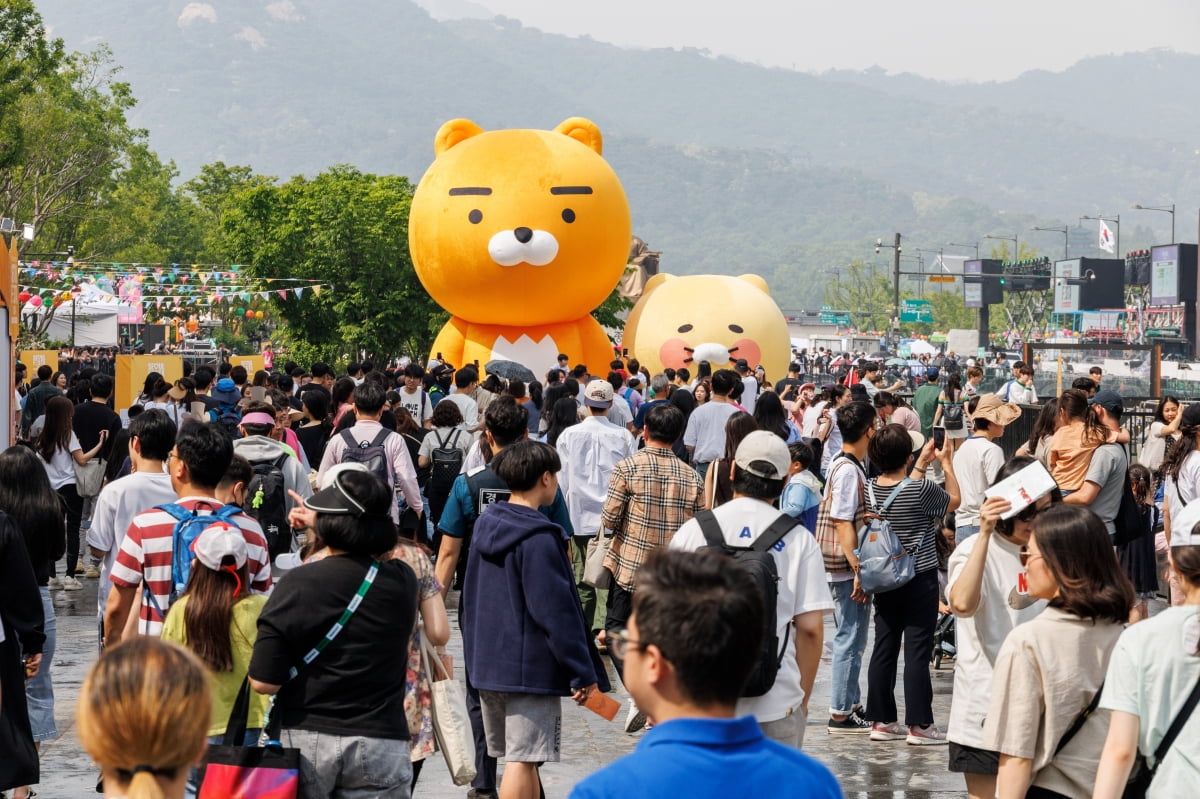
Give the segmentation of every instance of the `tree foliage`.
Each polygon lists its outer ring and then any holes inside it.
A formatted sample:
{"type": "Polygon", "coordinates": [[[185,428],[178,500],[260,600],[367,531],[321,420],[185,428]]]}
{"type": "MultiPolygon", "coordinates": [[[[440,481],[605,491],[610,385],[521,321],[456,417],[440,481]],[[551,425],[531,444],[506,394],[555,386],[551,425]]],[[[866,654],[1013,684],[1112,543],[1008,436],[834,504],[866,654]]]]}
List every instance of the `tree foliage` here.
{"type": "MultiPolygon", "coordinates": [[[[225,210],[222,224],[223,246],[256,278],[316,278],[333,284],[318,295],[309,289],[301,298],[272,299],[279,315],[286,321],[288,337],[294,348],[335,363],[364,354],[379,361],[406,352],[410,354],[426,352],[435,332],[446,319],[417,279],[408,251],[408,216],[414,187],[404,177],[364,174],[351,166],[335,166],[312,178],[296,177],[281,185],[253,185],[234,191],[225,210]]],[[[279,288],[292,288],[302,284],[280,282],[279,288]]]]}
{"type": "Polygon", "coordinates": [[[26,131],[26,121],[20,111],[24,99],[42,79],[55,73],[62,61],[64,49],[62,39],[49,39],[41,17],[30,0],[5,0],[0,6],[0,169],[6,169],[19,162],[24,154],[26,140],[32,137],[26,131]]]}

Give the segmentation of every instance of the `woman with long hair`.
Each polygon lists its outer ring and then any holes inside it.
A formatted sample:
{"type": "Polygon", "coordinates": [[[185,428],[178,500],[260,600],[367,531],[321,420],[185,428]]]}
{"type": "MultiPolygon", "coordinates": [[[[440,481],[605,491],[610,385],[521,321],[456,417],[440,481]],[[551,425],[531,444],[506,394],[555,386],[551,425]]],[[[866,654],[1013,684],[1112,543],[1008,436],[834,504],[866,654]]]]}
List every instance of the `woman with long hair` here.
{"type": "MultiPolygon", "coordinates": [[[[53,564],[66,552],[66,541],[63,504],[59,496],[51,487],[45,470],[39,467],[37,456],[27,447],[14,445],[0,454],[0,511],[7,515],[19,531],[31,564],[41,598],[45,636],[40,667],[36,675],[25,683],[26,703],[35,744],[57,738],[51,670],[56,644],[56,613],[50,598],[48,583],[53,564]]],[[[27,786],[24,793],[14,793],[14,799],[30,796],[27,786]]]]}
{"type": "Polygon", "coordinates": [[[212,701],[208,678],[201,661],[181,646],[152,637],[136,636],[105,652],[88,673],[81,690],[76,716],[78,735],[85,751],[101,769],[104,796],[114,799],[183,799],[190,769],[199,765],[206,747],[206,731],[209,727],[212,701]]]}
{"type": "Polygon", "coordinates": [[[353,409],[352,395],[356,384],[352,378],[343,376],[337,379],[332,387],[333,425],[335,430],[344,416],[353,409]]]}
{"type": "MultiPolygon", "coordinates": [[[[474,441],[472,437],[464,428],[464,419],[459,407],[453,402],[438,403],[434,408],[431,420],[434,427],[422,440],[416,464],[418,468],[431,469],[433,465],[434,449],[458,448],[461,453],[461,457],[465,460],[474,441]]],[[[446,484],[438,485],[438,480],[426,485],[426,492],[429,502],[429,517],[436,528],[449,495],[452,486],[446,484]]]]}
{"type": "MultiPolygon", "coordinates": [[[[964,399],[960,376],[958,372],[951,372],[947,378],[945,386],[938,397],[936,409],[934,414],[933,427],[940,427],[945,409],[951,406],[962,408],[964,399]]],[[[968,434],[965,423],[957,430],[946,430],[946,438],[966,438],[968,434]]]]}
{"type": "Polygon", "coordinates": [[[160,379],[150,388],[151,400],[144,404],[144,410],[151,410],[156,409],[163,410],[174,423],[178,429],[186,419],[183,408],[172,399],[171,392],[173,387],[164,380],[160,379]]]}
{"type": "Polygon", "coordinates": [[[154,389],[157,383],[164,380],[163,374],[153,371],[148,373],[144,381],[142,390],[137,399],[137,403],[144,406],[148,403],[154,401],[154,389]]]}
{"type": "Polygon", "coordinates": [[[789,445],[800,438],[800,432],[786,411],[778,394],[772,391],[765,391],[758,397],[753,414],[758,429],[765,430],[775,433],[789,445]]]}
{"type": "Polygon", "coordinates": [[[1178,439],[1182,408],[1179,400],[1175,396],[1164,395],[1156,406],[1151,424],[1148,429],[1141,449],[1139,453],[1138,461],[1149,469],[1152,475],[1158,476],[1169,450],[1178,439]]]}
{"type": "Polygon", "coordinates": [[[734,457],[738,446],[749,433],[759,428],[754,416],[744,411],[736,411],[727,418],[725,424],[725,451],[723,456],[712,463],[706,472],[704,480],[703,498],[704,508],[709,510],[727,502],[733,498],[732,482],[734,469],[734,457]]]}
{"type": "Polygon", "coordinates": [[[1053,436],[1059,425],[1061,418],[1059,412],[1059,399],[1055,397],[1047,400],[1043,405],[1032,427],[1029,439],[1019,447],[1016,454],[1033,457],[1048,466],[1050,446],[1053,436]]]}
{"type": "Polygon", "coordinates": [[[1159,585],[1157,561],[1155,549],[1155,530],[1162,514],[1153,502],[1153,478],[1149,469],[1140,463],[1129,466],[1129,478],[1132,492],[1139,509],[1141,521],[1141,533],[1138,538],[1117,547],[1118,561],[1134,586],[1137,600],[1129,620],[1130,624],[1146,619],[1148,615],[1148,601],[1157,595],[1159,585]]]}
{"type": "Polygon", "coordinates": [[[1088,508],[1063,504],[1038,514],[1029,541],[1021,550],[1029,597],[1048,601],[1048,606],[1038,617],[1014,628],[1004,641],[996,660],[988,712],[983,731],[986,746],[1000,753],[996,796],[1000,799],[1067,797],[1071,799],[1091,799],[1097,769],[1096,752],[1100,750],[1108,722],[1107,713],[1092,713],[1077,731],[1067,738],[1072,723],[1088,709],[1103,685],[1111,653],[1134,605],[1134,589],[1116,561],[1106,524],[1088,508]]]}
{"type": "MultiPolygon", "coordinates": [[[[207,733],[209,743],[220,743],[228,725],[236,699],[245,681],[257,632],[257,621],[267,596],[250,593],[247,572],[247,553],[245,540],[239,528],[224,522],[216,522],[197,536],[192,547],[194,557],[185,591],[168,611],[161,637],[187,647],[206,665],[212,694],[212,714],[207,733]]],[[[238,744],[254,745],[263,727],[269,699],[261,694],[252,694],[247,718],[245,739],[238,744]]],[[[194,793],[195,782],[189,788],[189,796],[194,793]]]]}
{"type": "Polygon", "coordinates": [[[1167,731],[1200,678],[1200,535],[1190,532],[1173,540],[1169,559],[1171,571],[1176,574],[1185,600],[1181,606],[1167,608],[1149,619],[1127,628],[1116,642],[1109,664],[1099,707],[1111,712],[1093,794],[1094,799],[1121,799],[1137,753],[1146,757],[1148,766],[1156,768],[1148,797],[1180,797],[1192,794],[1200,780],[1200,737],[1185,733],[1188,729],[1195,730],[1195,713],[1185,732],[1177,737],[1160,762],[1154,757],[1167,731]]]}
{"type": "MultiPolygon", "coordinates": [[[[1173,539],[1184,539],[1192,532],[1191,525],[1175,521],[1186,518],[1183,509],[1200,495],[1200,404],[1192,404],[1183,410],[1178,419],[1180,437],[1166,457],[1162,466],[1163,486],[1163,514],[1164,530],[1167,547],[1171,546],[1173,539]]],[[[1172,604],[1180,604],[1184,599],[1184,593],[1175,573],[1171,572],[1170,580],[1172,604]]]]}
{"type": "MultiPolygon", "coordinates": [[[[1008,520],[999,518],[1012,508],[1008,500],[996,496],[986,500],[980,510],[980,531],[960,543],[950,555],[948,566],[947,596],[956,620],[956,651],[949,728],[949,770],[964,775],[969,799],[993,799],[1000,753],[986,747],[982,732],[987,712],[995,661],[1003,641],[1015,627],[1037,616],[1047,603],[1020,594],[1023,569],[1019,557],[1020,549],[1028,542],[1036,516],[1063,499],[1057,488],[1008,520]]],[[[1005,480],[1034,462],[1031,457],[1015,457],[999,470],[992,484],[1005,480]]]]}
{"type": "Polygon", "coordinates": [[[700,380],[691,391],[697,407],[701,406],[708,402],[711,395],[711,384],[706,380],[700,380]]]}
{"type": "Polygon", "coordinates": [[[79,553],[79,532],[82,514],[83,502],[77,491],[74,464],[85,464],[98,455],[107,440],[108,431],[101,429],[97,444],[90,451],[84,452],[72,427],[74,405],[64,396],[49,398],[46,404],[45,423],[34,444],[34,450],[39,456],[51,486],[59,495],[65,505],[67,546],[65,574],[61,581],[56,578],[56,564],[51,564],[48,584],[51,589],[81,590],[82,585],[75,576],[79,553]]]}
{"type": "Polygon", "coordinates": [[[333,428],[329,415],[329,395],[319,390],[312,390],[301,393],[303,419],[301,424],[295,431],[298,439],[307,456],[309,464],[320,464],[333,428]]]}
{"type": "Polygon", "coordinates": [[[1108,430],[1094,413],[1084,392],[1078,389],[1067,389],[1059,398],[1059,424],[1051,439],[1048,468],[1057,485],[1065,495],[1082,488],[1094,451],[1108,440],[1108,430]]]}
{"type": "Polygon", "coordinates": [[[545,442],[553,446],[557,443],[558,438],[564,430],[580,422],[578,414],[579,408],[577,401],[573,397],[565,396],[556,400],[551,409],[550,419],[545,438],[545,442]]]}
{"type": "Polygon", "coordinates": [[[870,438],[868,454],[871,463],[883,472],[866,483],[867,513],[876,512],[890,500],[886,516],[901,545],[912,555],[916,574],[907,584],[874,595],[875,642],[868,670],[868,693],[865,717],[872,722],[871,741],[905,740],[911,745],[934,745],[947,743],[946,735],[934,724],[932,683],[926,663],[933,646],[940,591],[937,546],[945,514],[956,510],[961,499],[953,465],[954,448],[948,444],[935,451],[933,439],[927,442],[913,461],[914,440],[907,429],[898,423],[885,425],[870,438]],[[899,723],[895,689],[899,655],[903,645],[905,662],[904,677],[905,721],[899,723]],[[945,489],[925,477],[936,458],[944,470],[945,489]]]}
{"type": "MultiPolygon", "coordinates": [[[[403,438],[416,471],[418,486],[423,495],[431,472],[431,468],[423,468],[418,465],[422,443],[430,431],[417,423],[413,416],[399,403],[395,403],[392,411],[396,421],[396,433],[403,438]]],[[[401,517],[399,524],[401,535],[413,538],[419,542],[431,541],[430,536],[437,534],[436,528],[432,534],[428,531],[429,507],[427,499],[423,514],[417,514],[412,508],[406,507],[401,517]]]]}

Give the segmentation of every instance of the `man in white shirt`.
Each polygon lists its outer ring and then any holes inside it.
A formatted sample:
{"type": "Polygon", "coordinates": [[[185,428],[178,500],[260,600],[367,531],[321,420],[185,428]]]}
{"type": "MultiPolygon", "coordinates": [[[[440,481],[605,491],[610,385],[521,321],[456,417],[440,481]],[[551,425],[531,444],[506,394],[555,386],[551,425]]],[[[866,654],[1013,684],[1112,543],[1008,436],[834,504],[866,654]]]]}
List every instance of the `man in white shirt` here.
{"type": "Polygon", "coordinates": [[[174,445],[176,428],[169,416],[162,410],[150,410],[142,413],[129,422],[129,454],[131,462],[131,473],[104,486],[97,498],[91,525],[87,532],[87,540],[92,556],[101,561],[98,596],[98,614],[102,623],[111,583],[109,579],[113,564],[129,526],[138,514],[158,505],[176,502],[177,495],[163,466],[174,445]]]}
{"type": "Polygon", "coordinates": [[[729,401],[729,395],[733,390],[738,378],[734,371],[727,369],[714,371],[711,379],[712,395],[709,401],[695,409],[690,416],[684,436],[684,442],[692,463],[703,479],[711,462],[724,456],[725,448],[725,425],[728,418],[739,410],[729,401]]]}
{"type": "Polygon", "coordinates": [[[743,392],[739,402],[747,412],[753,415],[757,398],[761,388],[755,375],[746,359],[738,359],[735,363],[735,370],[743,385],[743,392]]]}
{"type": "Polygon", "coordinates": [[[412,417],[417,424],[428,429],[432,429],[431,417],[433,408],[428,393],[424,391],[422,383],[425,371],[421,364],[411,363],[403,370],[403,384],[398,391],[402,406],[412,417]]]}
{"type": "Polygon", "coordinates": [[[589,412],[588,418],[562,432],[555,446],[563,465],[558,477],[574,531],[571,548],[575,565],[575,576],[585,618],[591,629],[597,631],[603,628],[605,603],[597,590],[582,581],[588,546],[601,529],[601,516],[613,470],[618,462],[634,454],[633,439],[625,429],[609,423],[604,416],[613,403],[613,388],[607,381],[597,379],[589,383],[584,393],[584,403],[589,412]],[[595,617],[598,605],[601,609],[600,618],[595,617]]]}
{"type": "MultiPolygon", "coordinates": [[[[822,553],[812,534],[797,523],[772,549],[779,575],[776,614],[779,642],[785,642],[783,657],[774,683],[764,695],[739,700],[736,715],[754,715],[766,737],[797,748],[802,745],[812,690],[823,647],[823,614],[835,607],[825,578],[822,553]]],[[[778,519],[781,513],[770,504],[782,491],[792,460],[783,439],[767,431],[753,431],[741,443],[736,450],[733,481],[734,499],[712,510],[728,546],[748,547],[778,519]]],[[[671,549],[693,551],[707,545],[698,519],[693,518],[681,526],[669,544],[671,549]]]]}
{"type": "Polygon", "coordinates": [[[470,393],[478,386],[478,374],[473,366],[466,366],[456,372],[454,378],[456,391],[443,398],[457,406],[462,414],[464,429],[477,437],[479,432],[482,428],[481,409],[470,393]]]}

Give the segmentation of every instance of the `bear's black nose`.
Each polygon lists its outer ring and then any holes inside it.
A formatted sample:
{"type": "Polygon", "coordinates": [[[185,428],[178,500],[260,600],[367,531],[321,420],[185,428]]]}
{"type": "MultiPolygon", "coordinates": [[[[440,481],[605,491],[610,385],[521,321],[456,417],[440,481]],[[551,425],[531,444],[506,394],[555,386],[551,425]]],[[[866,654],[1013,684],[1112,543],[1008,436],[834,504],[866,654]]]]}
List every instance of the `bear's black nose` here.
{"type": "Polygon", "coordinates": [[[532,239],[533,231],[527,227],[517,227],[513,232],[516,239],[523,244],[527,243],[532,239]]]}

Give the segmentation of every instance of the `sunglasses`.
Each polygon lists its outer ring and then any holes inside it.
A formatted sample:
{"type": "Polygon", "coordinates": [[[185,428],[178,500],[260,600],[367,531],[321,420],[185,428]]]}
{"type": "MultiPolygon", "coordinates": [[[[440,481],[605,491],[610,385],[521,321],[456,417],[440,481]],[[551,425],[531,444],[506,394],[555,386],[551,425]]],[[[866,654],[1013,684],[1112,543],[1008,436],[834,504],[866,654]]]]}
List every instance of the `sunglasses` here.
{"type": "Polygon", "coordinates": [[[1022,546],[1019,551],[1019,559],[1022,567],[1027,567],[1030,561],[1043,557],[1040,553],[1031,553],[1028,548],[1028,546],[1022,546]]]}

